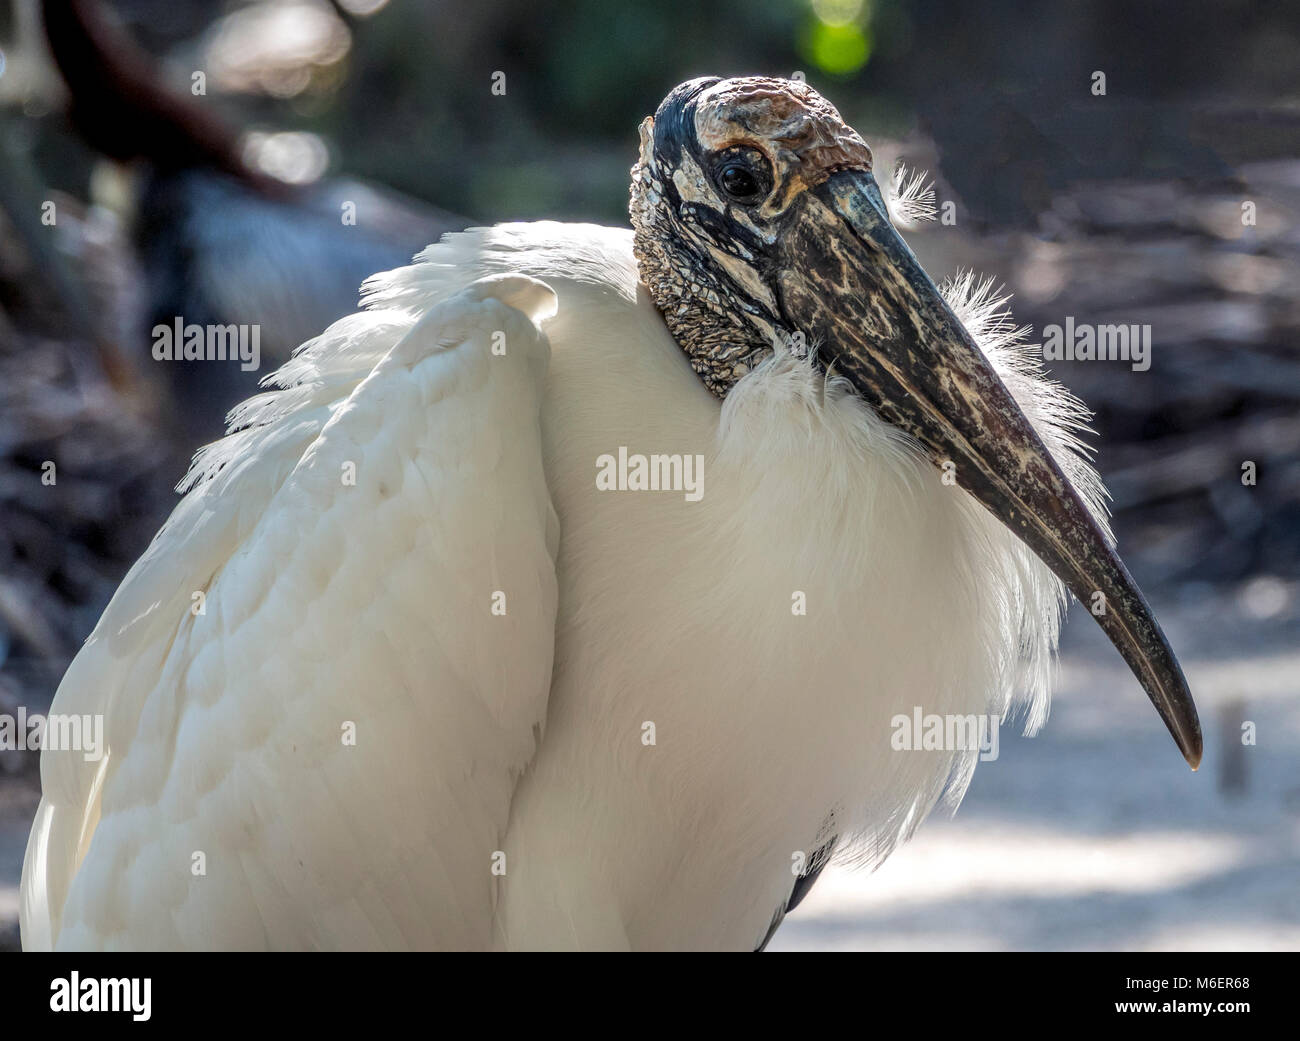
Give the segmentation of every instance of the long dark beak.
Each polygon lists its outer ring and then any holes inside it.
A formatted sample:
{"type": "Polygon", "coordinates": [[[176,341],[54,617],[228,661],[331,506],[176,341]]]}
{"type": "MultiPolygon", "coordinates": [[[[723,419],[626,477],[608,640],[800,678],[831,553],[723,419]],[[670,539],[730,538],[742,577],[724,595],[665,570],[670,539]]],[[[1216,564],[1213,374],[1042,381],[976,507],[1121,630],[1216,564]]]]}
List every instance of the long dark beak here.
{"type": "Polygon", "coordinates": [[[1092,607],[1100,591],[1105,613],[1092,613],[1141,683],[1188,763],[1196,769],[1203,753],[1198,715],[1182,671],[1148,604],[1077,493],[990,364],[894,228],[874,177],[863,171],[842,171],[809,192],[783,240],[783,258],[777,284],[787,319],[816,345],[827,369],[847,378],[884,419],[915,437],[938,463],[952,461],[959,483],[1025,543],[1082,602],[1092,607]]]}

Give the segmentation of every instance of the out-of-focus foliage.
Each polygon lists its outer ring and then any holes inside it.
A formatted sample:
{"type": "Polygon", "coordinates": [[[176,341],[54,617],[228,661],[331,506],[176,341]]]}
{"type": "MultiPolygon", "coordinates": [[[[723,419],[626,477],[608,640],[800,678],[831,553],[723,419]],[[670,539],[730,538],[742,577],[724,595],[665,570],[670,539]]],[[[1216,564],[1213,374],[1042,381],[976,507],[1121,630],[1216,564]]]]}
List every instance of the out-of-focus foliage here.
{"type": "MultiPolygon", "coordinates": [[[[1009,0],[725,0],[701,4],[664,0],[478,0],[472,3],[405,0],[110,0],[129,35],[161,60],[158,74],[186,95],[197,71],[209,79],[202,103],[245,132],[246,153],[267,172],[295,182],[346,175],[395,188],[478,222],[546,218],[623,222],[639,123],[674,84],[699,75],[804,75],[877,147],[905,137],[940,177],[940,200],[960,215],[953,226],[918,235],[917,247],[940,275],[966,262],[1010,283],[1019,317],[1039,327],[1072,314],[1120,322],[1153,320],[1160,358],[1150,374],[1125,378],[1086,363],[1055,368],[1097,408],[1120,506],[1158,517],[1153,544],[1177,517],[1187,547],[1170,557],[1166,573],[1219,567],[1226,577],[1277,566],[1291,547],[1300,476],[1284,469],[1294,409],[1298,310],[1295,172],[1300,155],[1300,8],[1235,0],[1091,0],[1033,7],[1009,0]],[[1212,490],[1214,469],[1231,461],[1211,447],[1251,439],[1255,420],[1270,432],[1256,452],[1280,477],[1250,496],[1212,490]],[[1259,223],[1245,228],[1237,217],[1247,196],[1259,206],[1259,223]]],[[[68,127],[57,76],[44,61],[35,0],[0,6],[0,36],[8,56],[0,83],[13,213],[39,185],[122,204],[130,195],[68,127]]]]}

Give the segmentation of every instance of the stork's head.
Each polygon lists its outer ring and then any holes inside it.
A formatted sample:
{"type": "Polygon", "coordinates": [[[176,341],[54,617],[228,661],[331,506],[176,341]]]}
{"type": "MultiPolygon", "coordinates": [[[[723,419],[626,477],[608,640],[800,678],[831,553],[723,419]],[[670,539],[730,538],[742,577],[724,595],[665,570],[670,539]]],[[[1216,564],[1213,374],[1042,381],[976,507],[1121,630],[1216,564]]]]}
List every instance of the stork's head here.
{"type": "Polygon", "coordinates": [[[881,418],[913,436],[936,463],[955,463],[957,482],[1022,539],[1082,602],[1103,607],[1093,614],[1134,671],[1190,764],[1200,763],[1201,737],[1197,714],[1180,667],[1141,593],[1051,453],[894,227],[872,172],[872,152],[829,103],[803,82],[747,76],[735,79],[701,78],[679,85],[641,127],[641,156],[633,172],[631,212],[640,273],[671,331],[708,388],[721,396],[776,349],[813,351],[816,364],[845,378],[881,418]]]}

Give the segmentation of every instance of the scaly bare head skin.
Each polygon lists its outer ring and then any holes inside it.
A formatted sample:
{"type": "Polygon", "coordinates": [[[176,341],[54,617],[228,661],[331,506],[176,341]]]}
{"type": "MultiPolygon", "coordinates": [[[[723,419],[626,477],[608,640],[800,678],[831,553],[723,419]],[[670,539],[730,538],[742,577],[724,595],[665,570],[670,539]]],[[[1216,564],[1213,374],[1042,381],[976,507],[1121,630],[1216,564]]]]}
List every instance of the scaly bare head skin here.
{"type": "Polygon", "coordinates": [[[804,82],[760,77],[721,79],[705,77],[680,85],[641,126],[640,158],[633,170],[631,210],[636,252],[643,277],[670,328],[707,387],[720,396],[793,332],[782,325],[774,297],[753,265],[776,241],[784,214],[799,196],[840,170],[872,170],[872,151],[830,103],[804,82]],[[747,197],[727,193],[726,185],[741,186],[748,177],[761,195],[756,205],[743,205],[747,197]]]}
{"type": "Polygon", "coordinates": [[[1081,601],[1103,607],[1094,616],[1138,677],[1188,762],[1195,768],[1202,754],[1199,720],[1180,667],[1141,593],[1097,523],[1025,414],[894,227],[872,172],[872,152],[832,105],[803,82],[749,76],[735,79],[701,78],[678,86],[641,126],[640,158],[633,171],[630,207],[639,272],[674,337],[707,387],[721,397],[775,350],[811,353],[824,371],[843,376],[883,419],[912,436],[937,465],[954,466],[956,481],[1013,531],[1081,601]]]}
{"type": "Polygon", "coordinates": [[[760,209],[760,215],[771,218],[783,210],[799,191],[821,184],[834,172],[844,169],[872,170],[872,154],[864,140],[844,122],[836,108],[804,82],[753,77],[723,80],[699,94],[695,109],[696,139],[704,149],[721,154],[732,148],[753,148],[763,153],[776,172],[776,188],[760,209]]]}

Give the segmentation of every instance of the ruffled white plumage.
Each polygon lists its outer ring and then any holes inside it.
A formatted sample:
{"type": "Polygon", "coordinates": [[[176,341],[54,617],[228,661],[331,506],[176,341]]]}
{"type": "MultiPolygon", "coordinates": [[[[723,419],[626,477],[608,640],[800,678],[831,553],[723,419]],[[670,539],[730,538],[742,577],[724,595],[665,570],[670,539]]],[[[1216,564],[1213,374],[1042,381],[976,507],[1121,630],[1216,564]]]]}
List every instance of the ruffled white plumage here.
{"type": "MultiPolygon", "coordinates": [[[[108,766],[45,757],[45,793],[24,871],[23,938],[28,945],[261,946],[753,946],[789,890],[791,851],[812,851],[832,820],[846,855],[876,862],[912,831],[945,791],[958,800],[976,763],[973,752],[888,756],[889,718],[920,703],[929,711],[1005,715],[1019,702],[1033,727],[1044,718],[1063,590],[1046,568],[965,493],[941,485],[933,466],[845,387],[780,349],[719,403],[700,385],[638,285],[629,232],[544,222],[451,235],[408,267],[369,280],[366,311],[335,324],[273,376],[274,389],[236,410],[232,435],[198,455],[175,514],[128,578],[59,690],[56,711],[102,711],[108,719],[108,766]],[[416,442],[436,460],[437,480],[407,504],[401,532],[420,552],[399,561],[382,553],[377,500],[317,529],[338,490],[291,480],[340,461],[329,436],[363,420],[362,397],[401,369],[393,353],[423,327],[425,354],[461,355],[503,324],[527,340],[528,323],[498,303],[476,326],[444,307],[476,279],[500,275],[542,278],[558,294],[549,370],[524,354],[509,392],[484,369],[370,403],[368,433],[386,446],[367,460],[384,473],[416,442]],[[321,757],[366,677],[384,691],[403,691],[385,731],[400,749],[324,785],[265,755],[243,770],[222,748],[259,740],[282,751],[302,729],[321,757]],[[619,446],[705,453],[708,484],[703,502],[595,492],[594,459],[619,446]],[[508,646],[476,639],[463,618],[503,586],[539,601],[508,646]],[[378,622],[351,634],[356,592],[316,571],[370,555],[381,572],[405,577],[367,601],[378,622]],[[228,852],[240,864],[237,881],[193,882],[186,857],[198,848],[228,852]],[[231,593],[209,597],[230,632],[201,634],[186,620],[192,592],[226,584],[231,593]],[[472,472],[484,439],[502,453],[513,431],[526,449],[512,471],[472,472]],[[411,859],[377,891],[368,882],[374,848],[411,859]],[[236,645],[225,642],[248,619],[262,619],[274,638],[236,645]],[[494,841],[512,867],[497,879],[477,847],[494,841]],[[441,854],[449,835],[476,835],[473,857],[441,854]],[[286,789],[279,821],[265,820],[265,790],[286,789]],[[795,589],[816,605],[816,622],[790,614],[795,589]],[[492,530],[474,503],[486,496],[501,504],[492,530]],[[296,859],[320,876],[290,890],[296,859]],[[479,728],[451,706],[487,706],[479,728]],[[558,615],[547,616],[547,582],[558,580],[558,615]],[[563,530],[554,575],[553,499],[563,530]],[[297,551],[299,587],[278,563],[297,551]],[[268,524],[294,488],[299,508],[268,524]],[[647,721],[663,736],[649,747],[639,739],[647,721]]],[[[1095,512],[1101,485],[1078,450],[1079,404],[1040,375],[989,287],[965,276],[946,287],[950,301],[1095,512]]],[[[536,316],[547,310],[528,281],[516,302],[536,316]]],[[[416,491],[418,466],[400,486],[416,491]]]]}
{"type": "Polygon", "coordinates": [[[125,581],[61,684],[52,711],[103,714],[108,754],[98,765],[71,751],[42,755],[43,796],[24,865],[22,927],[26,947],[319,947],[472,946],[490,943],[494,886],[486,865],[503,840],[513,785],[536,749],[548,693],[554,621],[556,525],[541,470],[538,413],[548,347],[533,324],[553,311],[553,294],[538,282],[519,278],[482,281],[420,315],[376,311],[342,320],[306,348],[274,381],[283,387],[235,410],[230,437],[200,453],[185,484],[190,490],[125,581]],[[491,595],[509,577],[509,615],[491,615],[491,595]],[[489,425],[467,452],[467,431],[485,419],[489,425]],[[510,354],[490,353],[496,331],[506,336],[510,354]],[[482,579],[478,589],[459,584],[467,572],[482,579]]]}

